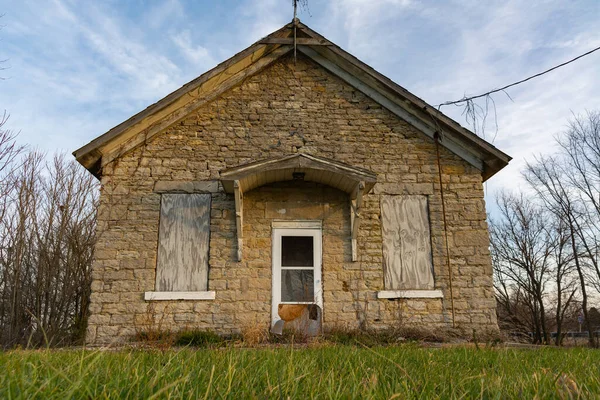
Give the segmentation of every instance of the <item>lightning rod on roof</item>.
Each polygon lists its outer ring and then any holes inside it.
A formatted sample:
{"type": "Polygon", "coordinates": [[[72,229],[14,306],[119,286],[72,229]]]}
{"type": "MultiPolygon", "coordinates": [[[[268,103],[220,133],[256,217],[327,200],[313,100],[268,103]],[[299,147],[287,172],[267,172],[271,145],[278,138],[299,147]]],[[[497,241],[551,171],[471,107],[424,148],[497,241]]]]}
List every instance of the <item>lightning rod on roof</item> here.
{"type": "Polygon", "coordinates": [[[297,53],[296,52],[297,48],[296,43],[296,39],[297,19],[297,0],[293,0],[293,17],[294,37],[294,64],[296,64],[296,57],[297,53]]]}

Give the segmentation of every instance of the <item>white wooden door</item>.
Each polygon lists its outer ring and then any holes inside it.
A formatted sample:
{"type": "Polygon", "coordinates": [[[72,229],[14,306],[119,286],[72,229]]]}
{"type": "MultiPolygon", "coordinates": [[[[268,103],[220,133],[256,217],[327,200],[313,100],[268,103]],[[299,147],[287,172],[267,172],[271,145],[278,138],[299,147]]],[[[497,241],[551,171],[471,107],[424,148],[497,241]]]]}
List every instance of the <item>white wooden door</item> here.
{"type": "Polygon", "coordinates": [[[316,304],[322,309],[323,305],[321,273],[322,249],[322,229],[295,227],[297,228],[273,228],[273,252],[272,295],[272,325],[279,320],[278,310],[279,304],[316,304]]]}

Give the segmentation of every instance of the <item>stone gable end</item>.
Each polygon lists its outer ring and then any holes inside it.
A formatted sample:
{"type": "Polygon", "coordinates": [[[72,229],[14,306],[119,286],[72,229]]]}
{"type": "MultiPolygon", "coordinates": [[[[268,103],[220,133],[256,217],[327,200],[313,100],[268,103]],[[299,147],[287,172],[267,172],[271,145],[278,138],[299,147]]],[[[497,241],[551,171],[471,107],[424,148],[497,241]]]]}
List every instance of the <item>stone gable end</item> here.
{"type": "MultiPolygon", "coordinates": [[[[87,341],[98,345],[121,341],[152,324],[171,329],[208,329],[224,334],[237,333],[258,323],[268,329],[271,316],[271,221],[276,220],[321,220],[323,225],[323,328],[383,328],[406,326],[434,329],[452,327],[452,307],[446,258],[435,142],[373,101],[306,58],[287,56],[198,110],[104,168],[98,220],[98,240],[93,268],[91,308],[87,341]],[[236,261],[236,226],[234,198],[219,185],[211,195],[208,289],[216,292],[215,300],[165,301],[144,301],[144,292],[154,291],[161,195],[155,191],[157,181],[217,181],[222,170],[253,161],[297,153],[318,155],[377,173],[376,187],[364,196],[357,246],[358,261],[351,262],[350,213],[348,194],[320,183],[288,181],[266,185],[244,194],[244,260],[236,261]],[[377,298],[377,292],[384,289],[380,198],[384,195],[418,194],[427,195],[436,290],[441,289],[445,298],[388,300],[377,298]]],[[[492,275],[481,172],[445,149],[440,147],[449,237],[453,300],[456,326],[469,334],[475,329],[483,334],[497,331],[492,275]]]]}

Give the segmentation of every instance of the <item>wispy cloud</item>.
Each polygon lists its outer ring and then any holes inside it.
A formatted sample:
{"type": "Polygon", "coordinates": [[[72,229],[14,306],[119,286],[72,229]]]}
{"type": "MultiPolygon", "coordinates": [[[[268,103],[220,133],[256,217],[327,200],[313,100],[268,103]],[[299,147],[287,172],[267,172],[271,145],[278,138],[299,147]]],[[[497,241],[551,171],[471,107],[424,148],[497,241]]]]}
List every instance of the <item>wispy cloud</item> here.
{"type": "MultiPolygon", "coordinates": [[[[10,127],[23,133],[20,139],[51,151],[57,148],[73,150],[264,36],[292,20],[291,0],[225,0],[217,2],[196,2],[189,0],[84,2],[73,0],[25,0],[11,5],[2,21],[0,59],[8,58],[11,68],[3,74],[9,79],[0,82],[0,107],[11,111],[10,127]]],[[[600,45],[600,32],[597,28],[600,4],[594,0],[576,0],[568,3],[558,0],[536,2],[513,0],[427,2],[411,0],[309,0],[310,15],[301,8],[300,19],[392,79],[432,104],[486,91],[535,73],[600,45]]],[[[519,172],[527,158],[553,150],[553,137],[564,129],[570,114],[598,108],[600,97],[599,53],[510,90],[514,102],[501,94],[495,97],[499,131],[494,144],[515,158],[511,165],[492,179],[488,187],[489,192],[522,183],[519,172]]],[[[465,125],[460,108],[446,107],[443,111],[465,125]]],[[[489,119],[485,137],[491,139],[495,131],[494,121],[489,119]]]]}
{"type": "MultiPolygon", "coordinates": [[[[473,1],[425,2],[331,0],[328,4],[328,17],[320,23],[328,27],[327,35],[351,52],[431,104],[435,104],[487,91],[538,72],[595,47],[600,43],[600,31],[596,30],[600,4],[592,1],[569,3],[558,1],[530,2],[519,0],[477,2],[473,1]]],[[[486,139],[491,140],[496,135],[496,122],[498,127],[495,145],[515,158],[510,165],[493,178],[487,188],[492,196],[498,189],[525,185],[520,175],[526,160],[532,160],[535,154],[554,151],[554,137],[564,130],[571,113],[598,107],[600,103],[600,77],[597,66],[600,54],[510,90],[511,99],[501,93],[493,97],[496,106],[497,122],[492,103],[485,131],[486,139]]],[[[461,123],[466,124],[461,108],[450,106],[441,110],[461,123]]]]}
{"type": "Polygon", "coordinates": [[[370,1],[352,0],[330,0],[328,8],[329,21],[331,28],[344,30],[341,36],[344,41],[342,45],[347,46],[348,50],[354,53],[358,53],[368,62],[372,59],[376,59],[387,53],[384,49],[397,48],[405,44],[408,36],[401,27],[406,19],[422,6],[411,0],[374,0],[370,1]],[[392,29],[381,30],[381,26],[387,26],[392,29]]]}
{"type": "Polygon", "coordinates": [[[246,32],[246,40],[248,44],[257,40],[282,27],[282,25],[291,21],[293,17],[291,1],[285,7],[283,2],[279,0],[251,0],[242,2],[239,7],[240,14],[243,18],[241,30],[246,32]]]}
{"type": "Polygon", "coordinates": [[[167,0],[163,2],[156,4],[152,7],[149,7],[145,14],[143,16],[143,20],[153,29],[161,28],[166,25],[172,25],[174,21],[185,20],[185,12],[184,7],[179,0],[167,0]]]}
{"type": "Polygon", "coordinates": [[[172,40],[177,46],[186,58],[195,65],[209,68],[215,65],[215,61],[207,48],[200,45],[194,45],[192,41],[190,30],[185,30],[173,36],[172,40]]]}
{"type": "Polygon", "coordinates": [[[137,28],[131,27],[122,17],[92,2],[85,7],[65,1],[55,0],[44,4],[24,3],[10,16],[24,19],[34,19],[27,30],[20,24],[13,25],[8,20],[5,41],[9,43],[10,59],[13,66],[10,79],[3,84],[8,90],[0,98],[12,115],[11,125],[21,131],[21,139],[45,147],[55,146],[72,150],[107,129],[165,95],[183,83],[180,78],[182,73],[179,67],[166,56],[156,51],[137,28]],[[56,140],[47,141],[50,136],[56,140]]]}
{"type": "Polygon", "coordinates": [[[148,98],[159,91],[173,89],[177,85],[173,78],[177,77],[180,69],[168,58],[155,52],[139,39],[134,32],[125,32],[118,21],[95,6],[92,6],[86,14],[75,18],[72,22],[83,37],[85,45],[89,47],[95,54],[101,57],[113,72],[123,76],[136,87],[136,94],[142,99],[148,98]]]}

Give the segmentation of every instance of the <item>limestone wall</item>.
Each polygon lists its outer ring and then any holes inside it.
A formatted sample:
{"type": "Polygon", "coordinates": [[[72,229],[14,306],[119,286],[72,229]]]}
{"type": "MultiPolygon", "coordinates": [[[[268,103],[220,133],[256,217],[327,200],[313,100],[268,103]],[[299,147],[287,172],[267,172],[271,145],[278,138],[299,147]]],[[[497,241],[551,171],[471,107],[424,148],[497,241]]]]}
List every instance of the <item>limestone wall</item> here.
{"type": "MultiPolygon", "coordinates": [[[[434,142],[359,92],[301,56],[296,64],[289,58],[280,61],[191,115],[105,168],[98,220],[99,238],[93,270],[91,309],[87,339],[89,343],[104,344],[122,340],[144,326],[150,314],[156,322],[171,329],[205,328],[224,333],[239,332],[246,324],[269,324],[271,304],[271,241],[270,222],[273,217],[323,219],[323,257],[324,327],[386,327],[394,325],[422,326],[428,328],[451,326],[450,297],[444,249],[442,216],[434,142]],[[358,241],[358,262],[351,262],[349,208],[346,194],[320,184],[291,182],[272,184],[247,193],[244,202],[245,258],[241,263],[236,261],[234,199],[221,190],[212,195],[209,288],[217,293],[214,301],[154,302],[150,309],[143,299],[143,292],[154,290],[160,204],[160,194],[154,192],[155,181],[218,180],[220,170],[249,162],[303,151],[377,172],[378,182],[372,192],[365,196],[358,241]],[[382,249],[379,201],[381,194],[428,194],[436,288],[443,289],[444,299],[390,301],[376,299],[376,292],[383,289],[382,249]],[[282,202],[289,202],[286,215],[274,214],[282,202]]],[[[457,325],[470,335],[473,327],[480,332],[497,330],[487,225],[480,172],[442,147],[443,178],[450,238],[451,265],[454,273],[454,302],[457,325]]]]}

